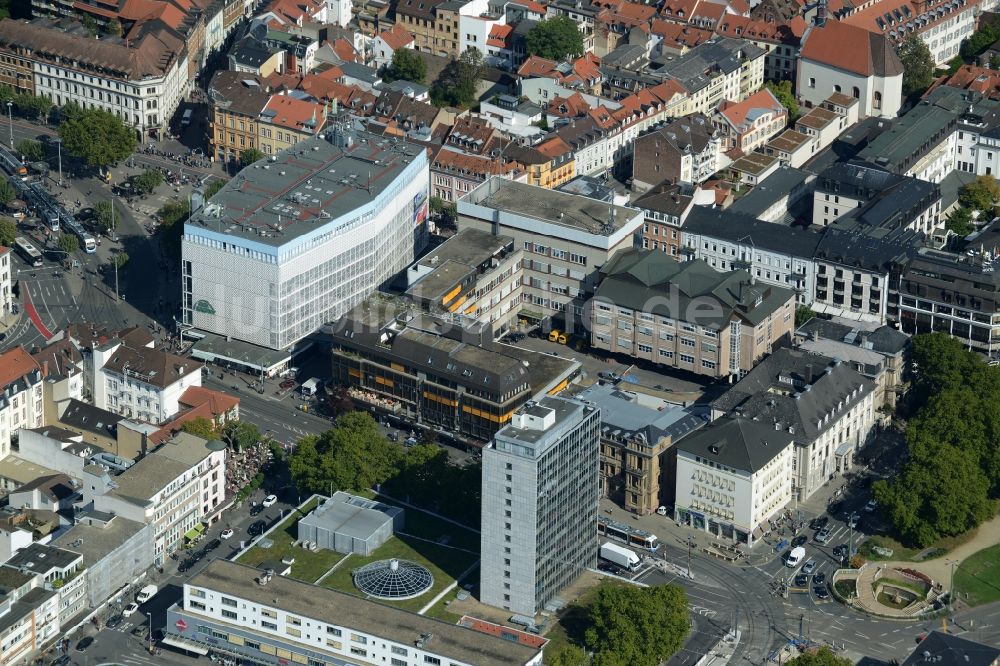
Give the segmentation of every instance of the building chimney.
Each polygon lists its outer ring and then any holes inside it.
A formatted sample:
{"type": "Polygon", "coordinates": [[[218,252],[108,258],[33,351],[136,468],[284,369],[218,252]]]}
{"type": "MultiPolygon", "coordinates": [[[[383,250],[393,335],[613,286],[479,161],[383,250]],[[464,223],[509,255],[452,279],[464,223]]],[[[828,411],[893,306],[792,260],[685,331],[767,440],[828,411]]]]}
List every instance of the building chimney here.
{"type": "Polygon", "coordinates": [[[806,384],[811,384],[813,380],[813,368],[811,363],[805,366],[805,380],[806,384]]]}

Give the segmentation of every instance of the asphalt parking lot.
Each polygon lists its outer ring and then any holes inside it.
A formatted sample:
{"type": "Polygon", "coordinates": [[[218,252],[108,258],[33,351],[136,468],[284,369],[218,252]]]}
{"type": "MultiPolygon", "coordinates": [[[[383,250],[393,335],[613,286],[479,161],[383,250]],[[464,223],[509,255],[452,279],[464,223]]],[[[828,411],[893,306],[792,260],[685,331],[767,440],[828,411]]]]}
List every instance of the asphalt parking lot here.
{"type": "Polygon", "coordinates": [[[588,384],[597,381],[599,373],[614,373],[620,376],[624,375],[624,382],[637,384],[647,389],[675,395],[666,397],[685,402],[694,402],[714,397],[722,393],[728,385],[718,383],[708,378],[701,378],[691,374],[671,369],[658,370],[629,364],[626,360],[584,351],[578,351],[569,346],[536,337],[528,336],[512,344],[533,351],[556,354],[562,357],[571,358],[581,363],[583,381],[588,384]]]}

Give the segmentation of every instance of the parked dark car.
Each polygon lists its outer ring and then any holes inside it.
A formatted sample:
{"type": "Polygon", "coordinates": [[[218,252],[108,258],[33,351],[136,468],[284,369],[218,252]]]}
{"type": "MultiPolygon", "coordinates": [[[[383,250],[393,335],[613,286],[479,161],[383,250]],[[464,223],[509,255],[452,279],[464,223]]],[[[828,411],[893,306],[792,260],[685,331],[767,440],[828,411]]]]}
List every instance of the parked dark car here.
{"type": "Polygon", "coordinates": [[[794,583],[796,587],[804,587],[808,585],[809,579],[808,575],[804,574],[799,574],[795,576],[794,583]]]}
{"type": "Polygon", "coordinates": [[[258,520],[250,525],[248,528],[248,534],[251,536],[256,536],[262,534],[266,529],[266,522],[263,520],[258,520]]]}
{"type": "Polygon", "coordinates": [[[77,652],[85,652],[94,642],[94,637],[88,636],[80,640],[77,644],[75,648],[77,652]]]}
{"type": "Polygon", "coordinates": [[[808,539],[806,535],[797,535],[792,541],[792,547],[798,547],[804,545],[808,539]]]}
{"type": "Polygon", "coordinates": [[[810,523],[810,528],[814,530],[818,530],[824,528],[828,524],[829,520],[829,516],[820,516],[813,519],[810,523]]]}
{"type": "Polygon", "coordinates": [[[821,600],[825,600],[829,598],[829,593],[827,589],[824,585],[819,585],[814,588],[814,592],[817,598],[821,600]]]}
{"type": "Polygon", "coordinates": [[[113,629],[121,625],[123,621],[123,617],[120,615],[115,615],[108,619],[105,624],[106,627],[113,629]]]}
{"type": "Polygon", "coordinates": [[[250,512],[250,516],[255,516],[260,514],[264,509],[263,505],[257,504],[251,508],[250,512]]]}
{"type": "Polygon", "coordinates": [[[206,553],[211,551],[221,546],[222,542],[219,538],[214,538],[205,545],[204,550],[206,553]]]}
{"type": "Polygon", "coordinates": [[[59,657],[51,662],[50,666],[65,666],[70,663],[71,659],[69,655],[64,654],[59,657]]]}
{"type": "Polygon", "coordinates": [[[826,577],[824,572],[818,572],[813,575],[813,583],[816,585],[821,585],[825,584],[826,577]]]}

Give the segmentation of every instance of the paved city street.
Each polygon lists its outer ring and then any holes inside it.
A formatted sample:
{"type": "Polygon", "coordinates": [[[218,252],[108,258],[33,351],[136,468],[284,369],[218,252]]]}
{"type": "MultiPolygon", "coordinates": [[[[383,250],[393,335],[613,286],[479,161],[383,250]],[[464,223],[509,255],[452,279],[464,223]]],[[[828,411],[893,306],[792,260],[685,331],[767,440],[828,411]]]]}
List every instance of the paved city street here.
{"type": "Polygon", "coordinates": [[[285,482],[275,478],[269,478],[264,487],[240,508],[227,511],[219,521],[207,529],[196,546],[179,554],[178,560],[168,559],[161,574],[155,571],[137,586],[152,583],[158,585],[159,591],[153,599],[140,607],[139,611],[114,628],[102,626],[107,619],[119,613],[133,599],[126,597],[112,600],[100,614],[102,625],[100,631],[90,622],[72,636],[73,646],[84,636],[93,636],[95,641],[86,652],[81,654],[71,648],[70,654],[76,664],[83,666],[114,663],[138,666],[149,664],[190,664],[198,657],[162,646],[158,654],[153,655],[148,652],[148,622],[151,615],[154,632],[163,629],[168,608],[181,599],[184,582],[202,570],[214,559],[234,557],[251,539],[248,530],[253,524],[263,520],[268,528],[285,517],[302,499],[292,491],[277,486],[285,482]],[[208,551],[188,570],[183,573],[178,572],[179,565],[186,558],[203,550],[205,545],[220,537],[220,533],[227,528],[234,529],[234,535],[216,548],[208,551]],[[255,515],[251,515],[252,502],[260,503],[266,495],[273,492],[279,494],[279,502],[255,515]]]}

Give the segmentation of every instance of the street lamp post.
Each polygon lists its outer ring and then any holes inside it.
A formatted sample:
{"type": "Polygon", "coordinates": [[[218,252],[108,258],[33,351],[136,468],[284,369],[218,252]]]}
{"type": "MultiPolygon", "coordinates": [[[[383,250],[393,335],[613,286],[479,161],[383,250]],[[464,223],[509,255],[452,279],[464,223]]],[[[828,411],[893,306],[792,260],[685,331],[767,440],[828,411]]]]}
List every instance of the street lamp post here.
{"type": "Polygon", "coordinates": [[[695,544],[694,539],[689,536],[687,543],[688,550],[687,567],[687,574],[690,579],[692,572],[692,564],[691,560],[692,554],[692,550],[695,544]]]}
{"type": "Polygon", "coordinates": [[[949,599],[948,609],[951,614],[954,609],[954,601],[956,594],[955,595],[954,579],[955,571],[958,561],[953,559],[946,560],[946,564],[949,564],[951,568],[950,572],[949,599]]]}
{"type": "Polygon", "coordinates": [[[63,182],[63,177],[61,159],[61,138],[57,137],[54,142],[57,144],[58,156],[59,178],[59,185],[62,186],[63,182]]]}
{"type": "Polygon", "coordinates": [[[7,103],[9,123],[9,141],[12,151],[14,148],[13,127],[12,122],[12,109],[13,103],[9,101],[7,103]]]}
{"type": "Polygon", "coordinates": [[[149,650],[151,654],[153,651],[153,635],[152,618],[152,614],[150,611],[147,615],[149,622],[149,650]]]}

